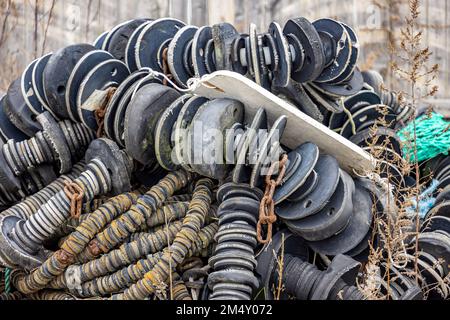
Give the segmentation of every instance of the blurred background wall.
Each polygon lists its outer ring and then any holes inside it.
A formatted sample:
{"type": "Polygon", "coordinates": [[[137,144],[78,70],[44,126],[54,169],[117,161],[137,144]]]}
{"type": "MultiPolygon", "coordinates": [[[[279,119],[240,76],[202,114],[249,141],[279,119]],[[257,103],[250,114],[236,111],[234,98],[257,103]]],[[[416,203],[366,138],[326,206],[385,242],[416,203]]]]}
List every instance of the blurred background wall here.
{"type": "MultiPolygon", "coordinates": [[[[406,0],[236,0],[0,0],[0,92],[5,91],[11,81],[19,75],[25,66],[35,58],[69,44],[80,42],[92,43],[99,34],[125,20],[141,17],[155,18],[169,16],[175,17],[195,25],[213,24],[222,21],[233,23],[240,32],[247,32],[249,23],[256,23],[260,31],[266,30],[273,19],[283,25],[285,21],[293,17],[304,16],[310,19],[329,17],[341,20],[354,28],[360,39],[362,51],[359,62],[361,68],[374,68],[381,72],[390,85],[396,81],[389,68],[389,61],[393,58],[388,47],[392,40],[397,39],[408,8],[406,0]]],[[[421,26],[424,30],[424,43],[434,52],[431,63],[436,63],[440,65],[438,101],[450,98],[449,72],[450,52],[449,47],[450,5],[448,0],[422,0],[421,26]]]]}

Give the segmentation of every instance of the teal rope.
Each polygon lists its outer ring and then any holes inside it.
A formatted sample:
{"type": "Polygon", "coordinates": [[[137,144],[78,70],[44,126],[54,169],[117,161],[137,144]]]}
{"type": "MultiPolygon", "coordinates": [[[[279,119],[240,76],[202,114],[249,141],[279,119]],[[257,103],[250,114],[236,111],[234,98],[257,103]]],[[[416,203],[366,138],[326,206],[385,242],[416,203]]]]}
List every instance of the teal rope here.
{"type": "Polygon", "coordinates": [[[403,149],[404,157],[412,163],[416,163],[416,159],[414,151],[415,142],[414,141],[414,121],[416,125],[417,149],[417,158],[419,162],[433,158],[441,154],[447,155],[450,148],[450,122],[445,121],[443,116],[432,111],[431,115],[424,115],[416,119],[397,133],[403,143],[403,149]]]}
{"type": "Polygon", "coordinates": [[[5,271],[5,291],[8,295],[11,291],[11,279],[10,275],[12,270],[8,268],[6,268],[5,271]]]}

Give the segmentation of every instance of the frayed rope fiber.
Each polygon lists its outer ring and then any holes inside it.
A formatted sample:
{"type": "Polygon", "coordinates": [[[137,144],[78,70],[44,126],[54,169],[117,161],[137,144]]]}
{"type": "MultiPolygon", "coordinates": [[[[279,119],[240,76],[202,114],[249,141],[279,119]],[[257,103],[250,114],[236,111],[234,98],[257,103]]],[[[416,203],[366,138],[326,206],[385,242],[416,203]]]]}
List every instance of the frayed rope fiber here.
{"type": "MultiPolygon", "coordinates": [[[[447,155],[450,147],[450,122],[446,121],[442,115],[432,112],[433,113],[423,115],[415,120],[416,126],[417,150],[417,158],[419,162],[433,158],[440,154],[447,155]]],[[[402,140],[404,156],[410,163],[414,163],[416,160],[414,149],[414,121],[397,133],[401,140],[402,140]]]]}

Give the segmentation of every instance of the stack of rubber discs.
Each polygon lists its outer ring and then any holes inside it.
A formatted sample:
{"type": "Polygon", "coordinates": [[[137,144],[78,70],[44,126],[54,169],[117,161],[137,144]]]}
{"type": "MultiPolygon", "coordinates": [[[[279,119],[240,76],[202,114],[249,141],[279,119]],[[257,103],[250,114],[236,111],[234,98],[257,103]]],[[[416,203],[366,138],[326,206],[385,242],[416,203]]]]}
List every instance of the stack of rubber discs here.
{"type": "Polygon", "coordinates": [[[418,236],[411,239],[409,245],[413,248],[418,244],[418,251],[417,260],[413,249],[409,251],[407,256],[408,260],[408,264],[407,269],[414,270],[416,260],[421,276],[421,285],[428,294],[428,299],[445,299],[449,297],[450,293],[445,279],[448,277],[450,262],[450,219],[447,212],[448,204],[444,201],[439,201],[429,212],[425,218],[418,236]]]}
{"type": "MultiPolygon", "coordinates": [[[[450,262],[450,157],[441,155],[430,160],[427,166],[431,172],[436,186],[431,198],[435,200],[433,206],[428,212],[424,218],[418,239],[419,249],[420,249],[418,263],[424,285],[429,291],[429,297],[432,299],[439,299],[448,297],[450,293],[445,285],[445,277],[448,275],[450,262]]],[[[416,240],[414,237],[411,241],[413,246],[416,240]]],[[[415,255],[410,252],[410,256],[415,255]]],[[[414,259],[410,264],[413,264],[414,259]]]]}
{"type": "Polygon", "coordinates": [[[134,73],[118,87],[109,104],[105,117],[105,134],[125,148],[130,156],[148,168],[152,166],[161,168],[167,171],[172,171],[182,168],[209,177],[219,180],[224,180],[230,171],[230,166],[222,154],[213,157],[219,161],[211,162],[197,156],[203,157],[209,150],[214,151],[217,143],[214,139],[207,139],[206,136],[210,131],[219,132],[225,135],[235,123],[242,123],[244,118],[244,105],[238,101],[231,99],[219,99],[209,100],[203,97],[188,94],[182,95],[171,87],[162,85],[158,79],[146,75],[148,71],[142,70],[134,73]],[[195,123],[200,123],[203,135],[197,136],[195,123]]]}
{"type": "MultiPolygon", "coordinates": [[[[68,119],[79,122],[83,122],[88,128],[95,130],[97,126],[94,108],[84,105],[95,91],[116,87],[129,76],[128,68],[124,63],[116,59],[108,52],[94,49],[96,47],[86,44],[79,44],[66,47],[54,53],[50,53],[31,62],[25,69],[20,77],[11,83],[5,96],[0,98],[0,136],[3,144],[8,141],[21,142],[34,136],[43,129],[36,117],[47,111],[56,120],[68,119]]],[[[14,183],[4,183],[0,197],[1,204],[5,205],[14,203],[38,191],[56,179],[56,174],[51,166],[45,166],[41,168],[31,168],[19,177],[3,177],[3,181],[14,181],[14,183]]],[[[30,156],[30,150],[21,150],[30,156]]],[[[21,154],[13,154],[17,159],[21,154]]],[[[76,131],[69,134],[78,134],[76,131]]]]}
{"type": "Polygon", "coordinates": [[[417,261],[417,266],[420,272],[420,284],[426,293],[428,299],[447,299],[450,294],[445,280],[448,276],[449,272],[450,258],[450,221],[448,217],[440,216],[434,216],[427,219],[422,225],[420,232],[417,237],[413,237],[408,244],[410,249],[406,255],[407,261],[407,265],[401,272],[409,273],[414,272],[417,261]],[[415,252],[416,244],[418,249],[417,254],[415,252]]]}
{"type": "Polygon", "coordinates": [[[121,61],[115,58],[109,52],[102,50],[98,50],[94,46],[86,44],[76,44],[60,49],[51,56],[46,65],[43,74],[43,78],[45,94],[50,108],[56,116],[62,119],[70,119],[76,122],[81,122],[89,128],[97,131],[98,125],[95,114],[96,106],[92,106],[88,103],[88,99],[97,91],[104,91],[110,88],[117,88],[130,74],[127,66],[121,61]]]}
{"type": "Polygon", "coordinates": [[[430,169],[432,173],[433,180],[435,180],[437,184],[434,192],[432,197],[436,198],[435,206],[450,199],[450,157],[441,155],[433,159],[431,164],[430,169]]]}
{"type": "Polygon", "coordinates": [[[428,161],[426,165],[427,169],[426,169],[424,174],[431,174],[436,185],[435,189],[432,195],[434,202],[432,208],[428,212],[424,218],[425,222],[426,221],[433,217],[441,217],[450,218],[450,187],[449,183],[450,169],[450,157],[442,155],[440,155],[428,161]]]}
{"type": "Polygon", "coordinates": [[[0,123],[2,140],[5,142],[10,139],[21,141],[33,136],[43,128],[40,125],[36,120],[36,116],[49,109],[45,96],[42,78],[44,68],[49,56],[49,54],[39,59],[36,59],[27,66],[19,78],[13,81],[10,85],[5,96],[1,98],[0,107],[0,123]]]}
{"type": "MultiPolygon", "coordinates": [[[[276,207],[277,214],[291,231],[305,239],[309,247],[317,252],[332,256],[339,254],[346,254],[352,256],[357,256],[367,249],[372,221],[372,197],[368,191],[353,180],[345,171],[341,170],[336,159],[329,155],[321,154],[317,145],[310,143],[305,143],[287,153],[286,172],[282,183],[276,190],[273,197],[276,207]]],[[[249,123],[239,123],[231,126],[235,128],[240,125],[243,132],[234,140],[230,139],[230,143],[234,142],[234,148],[229,147],[227,143],[225,149],[234,150],[237,163],[231,173],[231,178],[234,183],[248,183],[252,187],[263,188],[265,171],[270,163],[278,160],[280,154],[286,153],[285,148],[271,139],[276,134],[282,135],[288,119],[283,116],[275,120],[264,139],[258,139],[258,131],[268,127],[266,112],[261,107],[249,123]]]]}
{"type": "Polygon", "coordinates": [[[356,286],[361,263],[345,255],[336,255],[327,265],[321,266],[321,257],[314,258],[303,239],[282,228],[275,234],[272,240],[258,255],[258,265],[257,272],[261,279],[262,293],[265,299],[273,300],[275,295],[280,299],[286,300],[294,297],[299,300],[362,300],[363,296],[356,286]]]}
{"type": "Polygon", "coordinates": [[[325,154],[320,154],[317,146],[312,143],[305,143],[289,153],[290,159],[297,158],[297,165],[288,166],[286,173],[287,178],[282,186],[276,190],[274,198],[276,205],[277,214],[292,232],[304,238],[311,249],[318,253],[331,256],[335,256],[339,254],[344,254],[358,259],[360,254],[364,254],[369,244],[369,240],[373,218],[372,206],[373,202],[371,194],[362,186],[351,178],[345,171],[341,170],[335,158],[325,154]]]}
{"type": "Polygon", "coordinates": [[[382,104],[381,100],[378,94],[370,90],[363,90],[358,93],[344,100],[344,105],[348,112],[337,114],[331,114],[327,124],[329,128],[340,134],[373,155],[379,160],[379,171],[381,178],[388,178],[391,183],[398,191],[402,191],[406,187],[415,185],[415,179],[409,176],[404,176],[402,169],[405,165],[403,157],[402,143],[396,132],[397,119],[396,112],[390,107],[382,104]]]}
{"type": "Polygon", "coordinates": [[[400,269],[393,265],[385,262],[382,262],[380,266],[380,275],[376,278],[378,289],[382,295],[388,296],[393,300],[423,300],[424,295],[421,286],[419,286],[415,279],[408,272],[413,272],[413,270],[400,269]],[[389,281],[386,279],[392,279],[389,281]]]}
{"type": "Polygon", "coordinates": [[[383,104],[388,106],[397,114],[396,121],[396,127],[399,128],[403,127],[405,124],[409,123],[414,113],[414,109],[409,105],[404,103],[401,99],[398,94],[391,90],[387,90],[382,77],[377,71],[373,70],[364,70],[362,74],[365,84],[367,85],[375,92],[379,95],[383,104]]]}
{"type": "Polygon", "coordinates": [[[259,208],[259,204],[263,196],[262,191],[256,188],[252,188],[247,184],[242,184],[226,183],[219,188],[217,194],[218,202],[220,203],[217,214],[219,221],[219,229],[215,237],[217,244],[213,255],[209,260],[209,264],[214,271],[208,276],[208,286],[212,292],[208,295],[210,300],[225,300],[230,299],[249,300],[253,297],[254,291],[259,287],[259,282],[254,273],[257,264],[254,251],[258,244],[256,236],[256,227],[259,208]]]}
{"type": "Polygon", "coordinates": [[[333,112],[343,112],[338,101],[341,97],[353,95],[361,89],[363,84],[362,74],[356,66],[359,52],[358,40],[353,30],[343,23],[330,19],[322,19],[312,22],[304,18],[290,19],[283,28],[275,22],[271,23],[267,33],[258,34],[255,25],[250,25],[249,34],[240,34],[231,24],[222,23],[211,26],[196,27],[172,18],[161,18],[156,20],[146,19],[131,20],[120,24],[96,39],[94,47],[108,51],[116,58],[126,63],[131,72],[147,68],[170,75],[179,87],[187,88],[189,78],[200,77],[218,70],[231,70],[245,75],[267,89],[284,96],[312,117],[321,121],[326,110],[333,112]]]}
{"type": "MultiPolygon", "coordinates": [[[[23,200],[27,197],[36,193],[54,181],[57,177],[57,176],[52,165],[42,165],[21,175],[20,177],[12,176],[4,177],[3,175],[5,171],[1,171],[2,173],[0,179],[4,182],[0,184],[0,210],[3,210],[18,202],[23,200]]],[[[5,160],[1,151],[0,152],[3,161],[5,160]]]]}

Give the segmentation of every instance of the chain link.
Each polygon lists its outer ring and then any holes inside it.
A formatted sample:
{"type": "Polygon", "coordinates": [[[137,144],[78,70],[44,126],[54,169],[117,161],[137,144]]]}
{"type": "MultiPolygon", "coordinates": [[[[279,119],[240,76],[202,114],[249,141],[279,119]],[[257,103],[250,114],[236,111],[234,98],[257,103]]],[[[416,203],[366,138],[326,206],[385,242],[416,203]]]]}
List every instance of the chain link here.
{"type": "Polygon", "coordinates": [[[275,214],[275,203],[273,197],[276,188],[282,184],[286,171],[286,165],[289,157],[285,154],[280,161],[273,163],[269,170],[267,175],[265,178],[266,187],[264,196],[260,202],[259,215],[259,220],[257,226],[257,236],[258,242],[262,244],[266,244],[270,242],[272,238],[272,224],[276,222],[277,218],[275,214]],[[266,239],[263,239],[262,234],[262,226],[267,224],[267,232],[266,239]],[[277,165],[280,171],[276,180],[272,179],[272,175],[277,167],[277,165]]]}
{"type": "Polygon", "coordinates": [[[66,181],[63,183],[65,184],[64,189],[65,194],[70,200],[70,211],[71,217],[75,218],[79,218],[81,214],[83,201],[84,191],[77,183],[66,181]]]}

